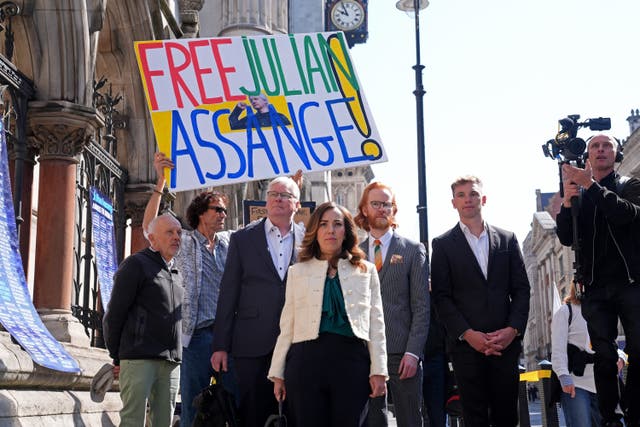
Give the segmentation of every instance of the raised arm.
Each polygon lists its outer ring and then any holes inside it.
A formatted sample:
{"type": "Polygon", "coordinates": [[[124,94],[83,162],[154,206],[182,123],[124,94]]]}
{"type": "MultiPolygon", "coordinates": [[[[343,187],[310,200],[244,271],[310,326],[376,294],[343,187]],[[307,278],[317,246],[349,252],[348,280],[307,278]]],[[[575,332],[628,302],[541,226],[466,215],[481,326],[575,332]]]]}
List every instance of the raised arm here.
{"type": "Polygon", "coordinates": [[[174,166],[170,159],[165,156],[164,153],[159,152],[154,155],[154,167],[157,177],[156,185],[150,197],[145,209],[142,226],[144,231],[146,232],[149,224],[158,214],[164,187],[166,182],[164,174],[164,169],[167,168],[172,169],[174,166]]]}

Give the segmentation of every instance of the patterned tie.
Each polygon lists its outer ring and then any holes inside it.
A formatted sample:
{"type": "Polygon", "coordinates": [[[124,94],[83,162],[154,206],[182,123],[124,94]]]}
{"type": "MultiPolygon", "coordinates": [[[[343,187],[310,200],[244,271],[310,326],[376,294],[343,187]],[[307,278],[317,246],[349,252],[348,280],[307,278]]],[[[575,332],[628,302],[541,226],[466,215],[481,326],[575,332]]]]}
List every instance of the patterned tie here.
{"type": "Polygon", "coordinates": [[[378,272],[381,270],[383,264],[381,246],[381,241],[377,239],[375,240],[374,241],[374,260],[376,268],[378,272]]]}

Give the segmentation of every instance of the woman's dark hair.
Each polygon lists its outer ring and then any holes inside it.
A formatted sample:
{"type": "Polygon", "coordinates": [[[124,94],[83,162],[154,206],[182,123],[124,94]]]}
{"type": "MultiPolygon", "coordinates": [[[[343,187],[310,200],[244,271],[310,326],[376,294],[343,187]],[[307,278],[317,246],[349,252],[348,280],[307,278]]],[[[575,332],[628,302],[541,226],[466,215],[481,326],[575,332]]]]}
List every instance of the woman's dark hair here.
{"type": "Polygon", "coordinates": [[[188,207],[186,215],[189,226],[195,230],[199,224],[199,216],[207,211],[211,202],[216,201],[222,201],[226,207],[228,200],[226,194],[211,191],[207,191],[200,194],[194,198],[188,207]]]}
{"type": "Polygon", "coordinates": [[[356,232],[356,227],[351,214],[346,208],[333,202],[325,202],[317,207],[312,214],[307,224],[306,232],[302,242],[298,258],[299,261],[307,261],[314,258],[320,259],[321,255],[320,247],[317,238],[317,234],[320,222],[325,212],[334,209],[338,210],[343,216],[344,220],[345,232],[344,240],[342,244],[342,251],[333,259],[329,260],[331,265],[336,266],[338,259],[347,259],[351,256],[349,262],[363,270],[367,269],[362,261],[365,259],[365,254],[358,246],[359,241],[356,232]]]}

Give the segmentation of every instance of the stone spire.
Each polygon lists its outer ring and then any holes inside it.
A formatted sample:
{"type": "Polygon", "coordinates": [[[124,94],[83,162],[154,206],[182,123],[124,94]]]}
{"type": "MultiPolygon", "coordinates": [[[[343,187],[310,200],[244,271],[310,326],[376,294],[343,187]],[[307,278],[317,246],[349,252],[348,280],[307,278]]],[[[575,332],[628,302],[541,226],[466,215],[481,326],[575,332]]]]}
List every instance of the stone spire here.
{"type": "Polygon", "coordinates": [[[638,109],[633,110],[632,108],[630,116],[627,119],[628,122],[630,127],[630,134],[633,134],[640,126],[640,113],[638,109]]]}

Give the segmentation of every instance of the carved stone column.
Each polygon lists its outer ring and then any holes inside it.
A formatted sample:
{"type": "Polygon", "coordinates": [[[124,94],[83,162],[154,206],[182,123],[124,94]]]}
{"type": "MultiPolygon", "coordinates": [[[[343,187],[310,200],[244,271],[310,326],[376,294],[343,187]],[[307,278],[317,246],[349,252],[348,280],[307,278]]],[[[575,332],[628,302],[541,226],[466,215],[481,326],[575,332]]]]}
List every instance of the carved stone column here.
{"type": "Polygon", "coordinates": [[[142,225],[145,208],[155,186],[152,184],[136,184],[127,186],[125,194],[125,210],[127,217],[131,218],[131,239],[130,248],[132,254],[137,252],[149,246],[149,243],[144,236],[142,225]]]}
{"type": "Polygon", "coordinates": [[[181,29],[183,32],[185,38],[190,38],[197,37],[199,30],[199,12],[202,8],[205,0],[180,0],[179,4],[180,12],[181,29]]]}
{"type": "Polygon", "coordinates": [[[78,160],[77,156],[89,140],[94,137],[100,122],[94,109],[64,101],[31,102],[28,116],[29,142],[39,156],[40,168],[38,206],[38,216],[34,286],[34,303],[47,327],[59,341],[88,345],[88,338],[79,322],[70,314],[73,273],[73,253],[75,214],[76,171],[78,160]]]}
{"type": "Polygon", "coordinates": [[[252,34],[274,34],[278,33],[285,34],[288,32],[288,2],[284,0],[273,0],[268,2],[259,0],[221,0],[222,29],[219,33],[220,36],[234,36],[252,34]]]}

